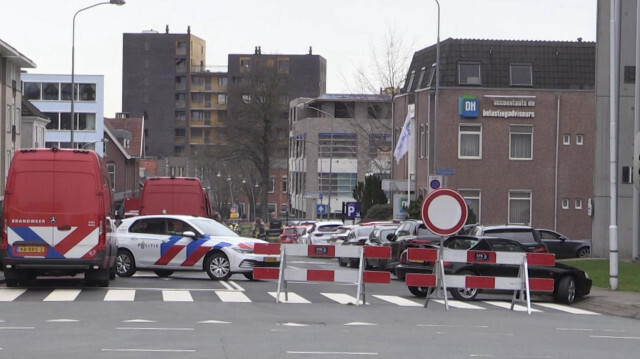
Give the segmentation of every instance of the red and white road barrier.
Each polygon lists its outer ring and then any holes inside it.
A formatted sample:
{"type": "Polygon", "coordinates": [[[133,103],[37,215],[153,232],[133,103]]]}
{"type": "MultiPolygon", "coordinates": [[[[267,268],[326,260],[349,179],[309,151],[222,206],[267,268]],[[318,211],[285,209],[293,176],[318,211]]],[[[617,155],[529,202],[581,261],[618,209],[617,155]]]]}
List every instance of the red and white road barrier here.
{"type": "MultiPolygon", "coordinates": [[[[519,292],[521,302],[525,296],[529,315],[531,314],[530,297],[530,291],[552,292],[554,288],[554,280],[549,278],[529,278],[528,265],[545,266],[555,266],[555,255],[547,253],[502,252],[467,250],[457,250],[445,248],[441,253],[438,249],[415,248],[409,248],[407,254],[407,260],[412,261],[431,262],[436,263],[433,274],[408,273],[405,278],[405,282],[408,286],[427,287],[436,287],[443,290],[446,307],[448,311],[447,288],[463,288],[509,290],[513,291],[511,309],[513,309],[519,292]],[[518,277],[501,277],[458,275],[445,275],[443,262],[470,263],[477,263],[503,265],[516,265],[520,266],[518,277]]],[[[428,304],[428,295],[424,306],[428,304]]]]}
{"type": "Polygon", "coordinates": [[[293,244],[255,243],[254,248],[254,254],[273,255],[280,255],[280,268],[255,267],[253,271],[253,279],[278,280],[278,288],[275,302],[279,302],[281,289],[285,289],[285,300],[288,300],[287,281],[306,282],[324,282],[349,283],[357,285],[357,301],[355,305],[359,305],[360,299],[365,303],[364,283],[390,284],[390,272],[364,271],[365,259],[370,258],[390,258],[391,252],[389,247],[367,246],[319,245],[307,244],[293,244]],[[333,258],[360,258],[360,263],[358,271],[344,269],[332,270],[327,270],[287,267],[287,256],[333,258]]]}

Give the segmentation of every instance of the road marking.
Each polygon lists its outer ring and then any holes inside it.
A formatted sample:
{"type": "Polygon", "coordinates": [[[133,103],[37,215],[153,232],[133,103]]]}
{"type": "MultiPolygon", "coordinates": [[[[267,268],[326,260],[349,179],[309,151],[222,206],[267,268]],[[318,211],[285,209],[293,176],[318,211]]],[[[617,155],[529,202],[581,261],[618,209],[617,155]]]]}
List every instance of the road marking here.
{"type": "MultiPolygon", "coordinates": [[[[467,309],[482,310],[486,309],[486,308],[461,301],[453,300],[449,300],[447,301],[449,306],[461,309],[467,309]]],[[[442,300],[433,300],[436,302],[444,305],[446,301],[442,300]]]]}
{"type": "Polygon", "coordinates": [[[592,335],[591,338],[606,339],[619,339],[636,340],[640,340],[640,337],[630,337],[612,336],[604,336],[592,335]]]}
{"type": "MultiPolygon", "coordinates": [[[[489,301],[484,301],[485,303],[507,309],[511,309],[511,303],[509,302],[489,301]]],[[[527,311],[527,307],[520,305],[514,305],[514,311],[527,311]]],[[[531,308],[531,312],[541,312],[543,311],[537,309],[531,308]]]]}
{"type": "Polygon", "coordinates": [[[166,291],[162,291],[163,299],[163,301],[168,302],[193,302],[193,298],[188,290],[164,290],[166,291]]]}
{"type": "Polygon", "coordinates": [[[80,293],[82,291],[79,289],[55,289],[42,301],[74,301],[80,293]]]}
{"type": "Polygon", "coordinates": [[[423,306],[423,305],[414,301],[412,301],[408,299],[396,296],[380,295],[372,295],[375,297],[383,300],[387,302],[401,306],[419,306],[417,307],[423,306]]]}
{"type": "Polygon", "coordinates": [[[290,354],[298,354],[319,355],[361,355],[376,356],[380,354],[376,352],[322,352],[300,351],[288,351],[285,353],[290,354]]]}
{"type": "MultiPolygon", "coordinates": [[[[350,304],[355,305],[356,303],[363,304],[361,300],[357,299],[354,297],[346,294],[340,293],[320,293],[324,296],[341,304],[350,304]]],[[[369,302],[365,304],[369,305],[369,302]]]]}
{"type": "Polygon", "coordinates": [[[601,314],[597,313],[577,308],[570,307],[565,305],[562,305],[554,303],[535,303],[535,305],[544,307],[561,311],[573,314],[590,315],[599,315],[601,314]]]}
{"type": "Polygon", "coordinates": [[[192,331],[195,329],[193,328],[169,328],[149,327],[117,327],[116,330],[139,330],[160,331],[192,331]]]}
{"type": "Polygon", "coordinates": [[[201,321],[197,323],[199,324],[230,324],[231,322],[215,320],[204,320],[206,321],[201,321]]]}
{"type": "Polygon", "coordinates": [[[5,302],[9,302],[14,300],[25,292],[26,292],[26,289],[23,289],[12,288],[8,289],[0,289],[0,301],[5,302]]]}
{"type": "Polygon", "coordinates": [[[248,303],[252,300],[243,293],[235,291],[217,291],[214,293],[218,296],[221,301],[226,302],[237,302],[248,303]]]}
{"type": "Polygon", "coordinates": [[[443,327],[462,328],[489,328],[489,326],[487,325],[477,325],[473,326],[463,325],[451,325],[431,324],[417,324],[418,327],[443,327]]]}
{"type": "Polygon", "coordinates": [[[236,290],[240,291],[244,291],[246,290],[234,281],[228,281],[228,283],[232,285],[235,289],[236,290]]]}
{"type": "Polygon", "coordinates": [[[343,324],[346,326],[374,326],[378,325],[374,323],[362,322],[349,322],[351,323],[347,323],[343,324]]]}
{"type": "Polygon", "coordinates": [[[134,301],[136,291],[134,290],[108,290],[104,298],[104,301],[134,301]]]}
{"type": "Polygon", "coordinates": [[[66,323],[79,322],[79,320],[69,319],[51,319],[53,320],[48,320],[45,322],[56,323],[66,323]]]}
{"type": "Polygon", "coordinates": [[[134,319],[130,320],[125,320],[122,322],[127,323],[153,323],[157,322],[153,320],[137,319],[134,319]]]}
{"type": "MultiPolygon", "coordinates": [[[[286,303],[308,304],[312,303],[299,295],[295,293],[288,293],[288,300],[285,299],[285,293],[281,291],[280,295],[279,302],[286,303]]],[[[277,292],[268,292],[272,297],[276,298],[277,296],[277,292]]]]}
{"type": "Polygon", "coordinates": [[[31,330],[35,328],[36,327],[0,327],[0,330],[31,330]]]}
{"type": "Polygon", "coordinates": [[[102,351],[107,352],[162,352],[183,353],[191,353],[196,352],[196,350],[184,349],[102,349],[102,351]]]}

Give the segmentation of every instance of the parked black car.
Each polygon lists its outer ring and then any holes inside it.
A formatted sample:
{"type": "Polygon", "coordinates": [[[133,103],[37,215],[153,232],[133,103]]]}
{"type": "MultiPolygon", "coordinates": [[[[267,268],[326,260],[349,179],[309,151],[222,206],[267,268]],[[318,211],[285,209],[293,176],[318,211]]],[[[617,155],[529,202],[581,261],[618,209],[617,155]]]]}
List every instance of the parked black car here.
{"type": "MultiPolygon", "coordinates": [[[[422,221],[416,220],[408,220],[400,224],[393,235],[387,237],[387,241],[379,244],[383,246],[389,246],[391,249],[391,258],[387,259],[367,259],[366,267],[380,270],[385,270],[393,273],[396,266],[399,262],[400,255],[407,247],[420,247],[440,241],[441,237],[428,230],[422,221]]],[[[398,278],[402,280],[405,278],[398,278]]]]}
{"type": "Polygon", "coordinates": [[[529,226],[519,225],[476,225],[469,229],[466,234],[477,236],[488,236],[504,238],[514,240],[520,243],[530,251],[538,253],[545,253],[549,251],[546,246],[542,241],[540,234],[538,230],[529,226]]]}
{"type": "Polygon", "coordinates": [[[543,243],[546,245],[550,253],[554,253],[557,258],[591,258],[591,245],[590,241],[584,240],[572,240],[565,236],[555,231],[546,229],[538,229],[543,243]]]}
{"type": "MultiPolygon", "coordinates": [[[[567,304],[572,304],[576,299],[589,294],[592,285],[592,281],[585,272],[577,268],[556,262],[555,266],[529,266],[529,277],[534,278],[554,278],[553,296],[556,301],[567,304]]],[[[495,251],[524,252],[530,251],[519,242],[504,238],[473,236],[460,236],[456,235],[448,238],[443,244],[445,248],[470,250],[495,251]]],[[[450,274],[501,277],[518,277],[519,265],[502,265],[478,263],[463,263],[445,262],[445,273],[450,274]]],[[[405,250],[401,257],[401,262],[396,268],[396,274],[404,276],[408,273],[432,273],[435,264],[429,262],[411,263],[407,260],[407,254],[405,250]]],[[[473,288],[451,288],[450,292],[455,299],[462,300],[474,300],[482,290],[473,288]]],[[[420,297],[425,297],[429,288],[409,287],[411,293],[420,297]]],[[[436,244],[431,248],[439,248],[436,244]]]]}

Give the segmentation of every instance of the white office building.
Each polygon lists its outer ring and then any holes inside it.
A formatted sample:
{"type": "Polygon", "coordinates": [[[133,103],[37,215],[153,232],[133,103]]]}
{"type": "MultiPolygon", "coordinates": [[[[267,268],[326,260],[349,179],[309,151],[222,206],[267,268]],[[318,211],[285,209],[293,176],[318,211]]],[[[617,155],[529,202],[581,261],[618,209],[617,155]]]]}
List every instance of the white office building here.
{"type": "MultiPolygon", "coordinates": [[[[49,118],[50,122],[45,133],[45,147],[71,148],[71,75],[22,73],[23,95],[49,118]]],[[[100,75],[75,75],[74,79],[76,96],[74,103],[74,125],[73,136],[75,147],[95,150],[100,155],[104,156],[104,77],[100,75]]]]}

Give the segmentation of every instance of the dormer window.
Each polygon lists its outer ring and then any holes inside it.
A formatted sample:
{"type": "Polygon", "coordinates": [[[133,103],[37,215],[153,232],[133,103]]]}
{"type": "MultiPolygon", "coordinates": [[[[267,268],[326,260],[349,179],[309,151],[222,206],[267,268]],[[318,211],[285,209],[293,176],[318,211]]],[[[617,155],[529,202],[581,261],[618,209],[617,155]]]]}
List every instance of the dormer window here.
{"type": "Polygon", "coordinates": [[[481,85],[481,74],[480,69],[481,67],[479,62],[462,62],[458,64],[458,85],[481,85]]]}
{"type": "Polygon", "coordinates": [[[513,86],[529,86],[527,87],[533,86],[532,79],[532,64],[515,63],[510,65],[510,85],[513,86]]]}

